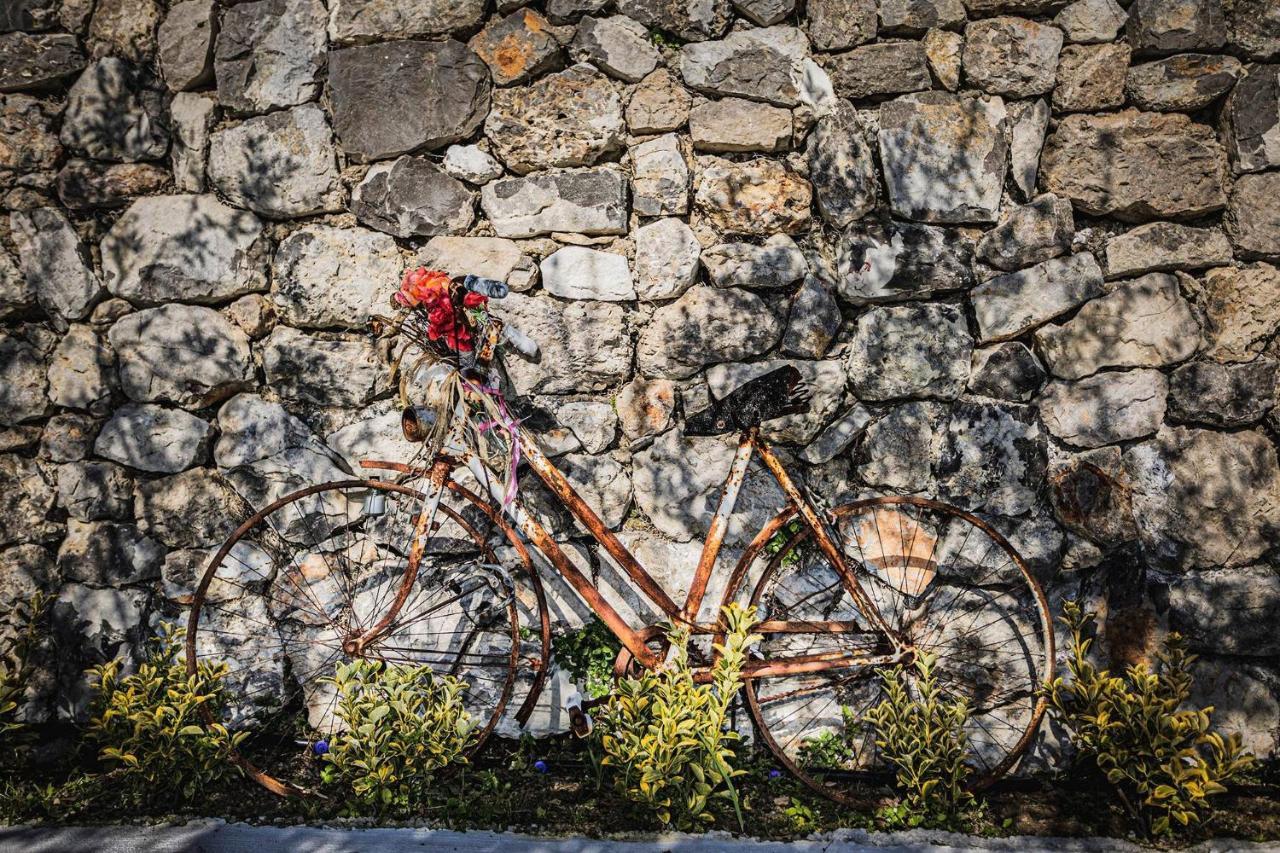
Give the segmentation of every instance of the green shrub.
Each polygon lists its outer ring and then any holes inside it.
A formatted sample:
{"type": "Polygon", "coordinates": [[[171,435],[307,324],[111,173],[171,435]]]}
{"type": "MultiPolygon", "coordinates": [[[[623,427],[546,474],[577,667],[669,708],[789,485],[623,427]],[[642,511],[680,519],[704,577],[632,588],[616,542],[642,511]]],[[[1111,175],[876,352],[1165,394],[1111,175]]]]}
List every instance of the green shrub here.
{"type": "Polygon", "coordinates": [[[1165,835],[1205,819],[1210,811],[1209,797],[1226,791],[1226,783],[1252,766],[1255,759],[1244,751],[1238,734],[1225,737],[1210,728],[1213,707],[1180,709],[1189,697],[1192,681],[1190,668],[1195,659],[1178,634],[1170,634],[1157,656],[1158,664],[1154,669],[1143,662],[1129,667],[1122,679],[1096,667],[1086,658],[1093,643],[1094,614],[1085,612],[1078,602],[1067,601],[1061,619],[1072,635],[1068,668],[1071,679],[1055,678],[1046,688],[1051,710],[1067,729],[1082,758],[1093,763],[1116,788],[1126,806],[1150,833],[1165,835]]]}
{"type": "Polygon", "coordinates": [[[18,718],[34,666],[32,653],[39,640],[41,621],[49,603],[49,597],[37,592],[29,601],[17,604],[14,609],[13,615],[18,626],[15,635],[0,651],[0,747],[9,752],[17,745],[17,741],[25,734],[25,725],[18,718]]]}
{"type": "Polygon", "coordinates": [[[578,630],[565,633],[554,641],[554,657],[558,664],[579,684],[583,686],[589,698],[597,698],[607,695],[612,689],[614,664],[621,647],[616,637],[600,619],[596,618],[578,630]]]}
{"type": "Polygon", "coordinates": [[[219,719],[225,700],[223,681],[227,672],[227,664],[199,663],[196,675],[188,675],[172,626],[165,626],[153,641],[147,658],[134,674],[121,676],[121,661],[117,659],[90,669],[95,691],[88,731],[100,748],[100,758],[113,768],[112,777],[118,781],[117,790],[126,802],[152,804],[191,799],[241,772],[231,759],[235,747],[245,738],[245,732],[231,733],[223,724],[205,720],[204,709],[210,710],[212,719],[219,719]]]}
{"type": "Polygon", "coordinates": [[[969,707],[964,699],[948,700],[939,685],[934,670],[937,656],[921,655],[914,662],[919,678],[912,691],[901,667],[893,667],[880,672],[885,688],[885,699],[867,713],[866,719],[873,726],[880,755],[894,770],[896,784],[904,796],[903,806],[907,816],[935,823],[952,819],[975,798],[964,785],[969,769],[966,765],[967,737],[964,728],[969,717],[969,707]]]}
{"type": "Polygon", "coordinates": [[[713,668],[710,684],[696,684],[689,664],[687,627],[672,628],[667,632],[673,655],[662,668],[622,680],[599,714],[597,730],[603,752],[601,764],[616,769],[615,786],[627,798],[652,808],[662,825],[689,828],[711,822],[710,800],[717,797],[730,800],[742,826],[741,809],[732,779],[745,771],[734,770],[732,745],[739,736],[727,727],[728,709],[741,684],[741,674],[747,648],[762,638],[750,632],[756,621],[755,609],[733,604],[722,611],[727,629],[725,642],[714,647],[721,653],[713,668]]]}
{"type": "Polygon", "coordinates": [[[381,814],[406,814],[429,793],[439,771],[451,765],[465,764],[467,751],[477,738],[477,728],[461,701],[467,685],[453,677],[435,675],[429,667],[395,664],[360,659],[338,665],[334,676],[325,680],[334,685],[338,695],[336,712],[345,727],[331,737],[322,778],[328,783],[343,782],[349,787],[360,807],[381,814]]]}

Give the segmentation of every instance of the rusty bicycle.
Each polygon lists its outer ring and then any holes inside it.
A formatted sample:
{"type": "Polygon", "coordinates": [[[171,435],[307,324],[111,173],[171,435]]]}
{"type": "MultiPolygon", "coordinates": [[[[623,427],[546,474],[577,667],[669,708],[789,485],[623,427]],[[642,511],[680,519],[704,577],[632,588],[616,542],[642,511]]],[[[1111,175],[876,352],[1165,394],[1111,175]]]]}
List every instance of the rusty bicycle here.
{"type": "MultiPolygon", "coordinates": [[[[501,723],[522,727],[534,711],[551,667],[553,640],[543,573],[557,574],[617,637],[622,649],[614,672],[663,665],[663,627],[631,624],[526,505],[515,486],[516,467],[532,473],[655,610],[706,639],[722,635],[719,621],[699,617],[745,477],[753,465],[776,481],[786,501],[751,539],[726,579],[720,602],[745,601],[758,606],[760,642],[743,671],[745,702],[761,739],[782,765],[819,793],[841,801],[860,776],[879,767],[873,738],[859,720],[881,698],[883,668],[906,667],[924,652],[937,657],[936,674],[949,693],[967,700],[970,786],[986,786],[1013,768],[1034,738],[1045,709],[1038,690],[1052,669],[1055,641],[1044,592],[1022,557],[993,526],[971,513],[925,497],[878,495],[823,509],[791,475],[762,434],[762,423],[807,411],[808,392],[794,366],[755,377],[683,422],[685,436],[740,436],[684,600],[678,603],[609,528],[526,430],[506,415],[505,401],[484,381],[500,342],[520,336],[484,310],[467,333],[417,337],[417,345],[447,352],[414,377],[418,399],[444,396],[444,404],[404,407],[403,434],[419,448],[413,460],[363,460],[364,476],[299,488],[272,501],[244,521],[210,559],[191,600],[185,646],[189,669],[205,658],[228,663],[228,700],[217,716],[230,727],[251,730],[235,757],[247,774],[276,794],[311,791],[318,775],[308,746],[333,730],[335,695],[325,678],[338,662],[360,657],[429,667],[466,683],[466,706],[478,724],[477,750],[501,723]],[[488,457],[496,446],[511,468],[506,478],[488,457]]],[[[501,297],[504,285],[471,278],[449,284],[450,322],[464,322],[473,291],[501,297]]]]}

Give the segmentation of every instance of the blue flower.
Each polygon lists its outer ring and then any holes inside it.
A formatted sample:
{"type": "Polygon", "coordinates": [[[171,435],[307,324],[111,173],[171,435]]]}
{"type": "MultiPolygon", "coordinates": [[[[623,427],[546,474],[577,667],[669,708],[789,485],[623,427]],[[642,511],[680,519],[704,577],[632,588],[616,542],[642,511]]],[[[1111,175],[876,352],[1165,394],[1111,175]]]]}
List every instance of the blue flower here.
{"type": "Polygon", "coordinates": [[[313,745],[313,749],[316,755],[324,755],[329,752],[329,743],[324,740],[318,740],[313,745]]]}
{"type": "Polygon", "coordinates": [[[768,773],[768,777],[771,781],[780,778],[782,774],[780,770],[776,769],[770,769],[768,773]]]}
{"type": "Polygon", "coordinates": [[[546,762],[542,760],[537,760],[533,765],[534,770],[538,772],[544,774],[548,772],[548,766],[546,762]]]}

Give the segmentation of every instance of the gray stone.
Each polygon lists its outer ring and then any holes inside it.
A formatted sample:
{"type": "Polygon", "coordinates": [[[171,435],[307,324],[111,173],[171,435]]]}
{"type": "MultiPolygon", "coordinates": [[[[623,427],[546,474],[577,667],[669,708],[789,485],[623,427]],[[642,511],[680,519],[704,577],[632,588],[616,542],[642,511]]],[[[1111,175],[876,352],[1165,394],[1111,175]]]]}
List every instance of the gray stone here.
{"type": "Polygon", "coordinates": [[[1008,124],[1010,139],[1009,158],[1012,177],[1025,199],[1030,199],[1035,194],[1041,156],[1051,112],[1047,100],[1041,99],[1034,101],[1020,101],[1009,105],[1008,124]]]}
{"type": "Polygon", "coordinates": [[[538,268],[533,258],[523,252],[518,244],[510,240],[493,237],[465,237],[439,236],[430,240],[418,254],[417,260],[426,267],[470,274],[505,282],[515,291],[529,290],[538,279],[538,268]]]}
{"type": "Polygon", "coordinates": [[[663,133],[678,129],[686,123],[692,98],[677,79],[667,68],[663,67],[657,69],[642,80],[632,93],[626,109],[626,119],[628,127],[633,134],[663,133]]]}
{"type": "Polygon", "coordinates": [[[667,31],[687,41],[693,42],[718,38],[725,32],[732,18],[729,0],[706,0],[706,2],[690,3],[683,0],[618,0],[618,11],[638,21],[648,27],[667,31]]]}
{"type": "Polygon", "coordinates": [[[42,417],[51,406],[47,394],[47,370],[46,353],[31,343],[15,335],[3,334],[0,338],[0,384],[0,425],[11,426],[42,417]]]}
{"type": "Polygon", "coordinates": [[[139,482],[135,492],[135,512],[141,531],[172,548],[215,547],[221,545],[236,527],[248,517],[247,508],[226,477],[215,471],[203,468],[188,471],[164,478],[139,482]]]}
{"type": "Polygon", "coordinates": [[[1236,84],[1226,102],[1223,113],[1225,139],[1233,168],[1237,172],[1257,172],[1280,165],[1280,65],[1251,65],[1243,78],[1236,84]]]}
{"type": "Polygon", "coordinates": [[[735,8],[744,16],[759,26],[766,27],[779,23],[795,11],[796,0],[733,0],[735,8]]]}
{"type": "MultiPolygon", "coordinates": [[[[44,548],[31,544],[24,544],[0,550],[0,607],[7,615],[12,613],[15,606],[29,602],[34,595],[40,592],[56,593],[58,579],[51,554],[44,548]]],[[[0,632],[8,629],[9,625],[0,622],[0,632]]]]}
{"type": "Polygon", "coordinates": [[[702,157],[694,201],[711,225],[726,233],[762,236],[768,236],[778,232],[794,235],[809,227],[812,188],[808,181],[777,161],[760,159],[739,163],[716,157],[702,157]]]}
{"type": "Polygon", "coordinates": [[[217,8],[213,0],[184,0],[170,7],[157,32],[158,58],[162,75],[169,89],[176,92],[198,88],[212,80],[214,42],[217,31],[217,8]]]}
{"type": "Polygon", "coordinates": [[[273,302],[280,319],[292,326],[312,328],[338,328],[365,330],[372,315],[387,310],[389,297],[396,289],[404,265],[395,242],[388,236],[358,228],[339,228],[323,225],[308,225],[294,232],[281,242],[273,259],[273,302]]]}
{"type": "Polygon", "coordinates": [[[1036,332],[1036,345],[1054,375],[1071,379],[1083,377],[1107,367],[1161,367],[1188,359],[1200,345],[1200,327],[1189,305],[1180,293],[1177,279],[1170,274],[1152,273],[1117,287],[1109,293],[1086,304],[1067,322],[1042,328],[1036,332]]]}
{"type": "Polygon", "coordinates": [[[6,319],[11,316],[25,313],[35,308],[38,292],[38,282],[30,282],[10,257],[6,250],[0,253],[0,319],[6,319]]]}
{"type": "Polygon", "coordinates": [[[1203,49],[1214,49],[1223,45],[1226,37],[1221,0],[1135,0],[1130,9],[1126,30],[1128,38],[1136,51],[1176,52],[1203,49]]]}
{"type": "Polygon", "coordinates": [[[553,295],[566,299],[595,300],[614,302],[635,300],[636,294],[630,269],[626,256],[572,245],[561,248],[544,259],[540,265],[541,280],[547,291],[553,295]]]}
{"type": "Polygon", "coordinates": [[[55,86],[85,67],[85,58],[75,37],[68,34],[47,34],[31,35],[22,32],[0,33],[0,93],[47,89],[55,86]]]}
{"type": "Polygon", "coordinates": [[[434,149],[469,139],[482,124],[489,109],[491,85],[487,65],[469,49],[458,41],[430,42],[407,40],[330,51],[328,59],[329,94],[335,131],[346,154],[357,163],[397,156],[421,148],[434,149]]]}
{"type": "MultiPolygon", "coordinates": [[[[306,446],[289,448],[277,454],[227,471],[226,478],[236,494],[251,507],[263,507],[299,490],[321,482],[349,479],[349,475],[338,463],[338,456],[317,441],[306,446]]],[[[313,519],[295,510],[295,515],[289,521],[295,529],[282,531],[310,537],[325,537],[336,524],[334,519],[323,520],[313,519]],[[320,528],[321,532],[317,532],[317,525],[329,525],[320,528]]]]}
{"type": "Polygon", "coordinates": [[[790,149],[792,142],[792,114],[788,110],[740,98],[724,98],[699,104],[690,111],[689,122],[690,136],[695,150],[713,152],[774,152],[790,149]]]}
{"type": "Polygon", "coordinates": [[[164,96],[156,81],[142,68],[113,57],[97,60],[85,70],[69,90],[60,138],[63,145],[83,151],[91,158],[130,162],[162,158],[168,150],[169,135],[164,116],[164,96]]]}
{"type": "Polygon", "coordinates": [[[607,455],[572,454],[561,457],[556,465],[587,504],[604,522],[607,527],[617,529],[626,518],[630,509],[632,496],[632,484],[627,470],[615,457],[607,455]]]}
{"type": "Polygon", "coordinates": [[[107,290],[136,304],[153,305],[176,299],[199,303],[215,303],[267,288],[266,268],[271,246],[263,234],[261,222],[253,214],[227,206],[211,195],[158,196],[138,199],[117,220],[101,244],[103,276],[107,290]]]}
{"type": "Polygon", "coordinates": [[[834,55],[825,63],[837,91],[842,98],[863,99],[919,91],[931,88],[931,80],[924,46],[918,41],[899,41],[859,46],[848,52],[834,55]]]}
{"type": "Polygon", "coordinates": [[[1221,364],[1210,361],[1196,361],[1178,367],[1169,377],[1169,417],[1174,420],[1200,423],[1227,428],[1250,425],[1260,421],[1280,401],[1280,362],[1272,358],[1260,357],[1253,361],[1240,364],[1221,364]]]}
{"type": "Polygon", "coordinates": [[[645,216],[682,215],[688,212],[690,173],[676,134],[667,134],[638,144],[630,149],[632,165],[632,204],[636,213],[645,216]]]}
{"type": "Polygon", "coordinates": [[[842,317],[839,305],[830,287],[815,276],[807,276],[791,302],[786,327],[780,347],[785,354],[799,358],[819,359],[825,355],[840,328],[842,317]]]}
{"type": "Polygon", "coordinates": [[[1272,615],[1280,610],[1280,576],[1274,568],[1264,564],[1233,569],[1213,569],[1189,572],[1169,585],[1170,627],[1186,636],[1191,649],[1212,653],[1264,657],[1280,654],[1280,642],[1271,620],[1272,615]]]}
{"type": "Polygon", "coordinates": [[[809,0],[805,5],[807,13],[807,31],[817,50],[844,50],[874,39],[877,32],[877,5],[875,0],[809,0]]]}
{"type": "Polygon", "coordinates": [[[1039,427],[1034,407],[1009,403],[963,400],[952,406],[950,420],[942,437],[936,470],[941,498],[967,509],[1009,516],[1019,515],[1032,508],[1043,485],[1045,466],[1044,438],[1039,427]]]}
{"type": "Polygon", "coordinates": [[[680,296],[698,280],[701,247],[691,228],[679,218],[664,218],[638,228],[634,233],[636,265],[636,294],[643,301],[659,301],[680,296]]]}
{"type": "Polygon", "coordinates": [[[1252,665],[1228,658],[1201,657],[1193,666],[1194,680],[1189,701],[1200,707],[1214,706],[1213,725],[1220,730],[1241,733],[1243,748],[1258,756],[1273,760],[1280,751],[1280,680],[1274,667],[1252,665]]]}
{"type": "Polygon", "coordinates": [[[856,404],[828,426],[801,451],[800,457],[811,465],[822,465],[842,454],[850,445],[862,435],[872,420],[872,414],[861,404],[856,404]]]}
{"type": "Polygon", "coordinates": [[[126,315],[111,327],[107,335],[117,358],[121,390],[137,402],[167,402],[191,409],[203,408],[251,385],[255,376],[248,337],[222,315],[209,308],[174,303],[126,315]]]}
{"type": "Polygon", "coordinates": [[[127,404],[117,410],[100,431],[94,443],[94,451],[99,456],[139,470],[163,473],[174,473],[202,463],[207,457],[213,433],[211,424],[185,411],[165,408],[151,404],[127,404]]]}
{"type": "Polygon", "coordinates": [[[782,333],[782,322],[759,297],[745,291],[695,286],[678,299],[656,309],[650,322],[641,332],[637,346],[638,367],[643,375],[686,379],[707,365],[720,362],[739,361],[762,354],[776,344],[782,333]],[[744,325],[742,319],[750,317],[752,322],[744,325]]]}
{"type": "Polygon", "coordinates": [[[866,460],[857,467],[858,476],[870,486],[905,492],[920,492],[929,489],[933,483],[931,466],[940,448],[941,428],[945,422],[946,408],[938,403],[911,401],[891,408],[884,415],[867,426],[859,455],[866,460]]]}
{"type": "Polygon", "coordinates": [[[201,193],[205,188],[205,175],[209,134],[213,124],[213,116],[216,105],[213,99],[200,94],[183,92],[176,95],[170,105],[170,114],[173,132],[173,142],[171,156],[175,187],[180,192],[201,193]]]}
{"type": "Polygon", "coordinates": [[[495,84],[503,86],[526,81],[556,65],[560,57],[560,44],[552,34],[550,25],[537,11],[522,9],[494,21],[470,40],[469,47],[487,64],[495,84]]]}
{"type": "Polygon", "coordinates": [[[41,457],[56,463],[79,461],[85,459],[89,454],[101,423],[86,414],[66,412],[55,415],[46,422],[42,435],[39,437],[41,457]]]}
{"type": "Polygon", "coordinates": [[[276,455],[291,448],[308,446],[315,440],[309,428],[299,419],[287,412],[281,404],[269,401],[254,393],[241,393],[230,399],[219,409],[217,420],[220,436],[213,452],[214,462],[222,469],[234,468],[276,455]]]}
{"type": "Polygon", "coordinates": [[[896,33],[908,35],[921,35],[930,28],[948,28],[963,24],[966,20],[966,12],[961,0],[881,0],[879,7],[880,31],[886,33],[896,33]]]}
{"type": "Polygon", "coordinates": [[[872,308],[859,317],[850,343],[848,365],[851,387],[860,400],[889,400],[914,396],[953,399],[963,391],[969,372],[973,343],[962,311],[954,305],[930,303],[872,308]]]}
{"type": "Polygon", "coordinates": [[[966,78],[970,84],[990,93],[1022,98],[1046,94],[1054,88],[1055,72],[1063,42],[1062,30],[1021,18],[999,17],[970,23],[966,26],[963,65],[966,78]]]}
{"type": "MultiPolygon", "coordinates": [[[[737,447],[737,436],[685,437],[677,430],[669,430],[657,438],[650,447],[634,456],[633,482],[636,503],[660,532],[678,541],[686,541],[706,534],[719,500],[719,494],[737,447]]],[[[725,541],[729,545],[746,544],[786,499],[773,479],[758,463],[748,468],[735,510],[729,517],[725,541]]]]}
{"type": "Polygon", "coordinates": [[[61,158],[62,150],[57,131],[57,123],[61,110],[59,105],[26,95],[14,94],[0,97],[0,174],[12,173],[19,174],[40,172],[56,168],[61,158]]]}
{"type": "Polygon", "coordinates": [[[615,303],[588,301],[560,302],[549,297],[513,294],[490,305],[494,314],[518,328],[537,343],[541,355],[537,363],[515,355],[505,360],[505,368],[518,395],[535,393],[560,394],[600,391],[617,385],[632,374],[633,347],[627,309],[615,303]]]}
{"type": "Polygon", "coordinates": [[[330,0],[328,30],[330,39],[336,43],[360,42],[448,35],[471,31],[483,21],[487,3],[483,0],[330,0]]]}
{"type": "Polygon", "coordinates": [[[740,363],[720,364],[710,367],[706,373],[707,386],[714,399],[722,399],[734,390],[749,381],[784,366],[796,368],[812,392],[807,411],[801,414],[790,415],[765,421],[762,425],[762,433],[766,439],[783,444],[806,445],[814,439],[834,416],[843,400],[846,377],[845,365],[841,360],[802,361],[771,359],[744,364],[740,363]]]}
{"type": "Polygon", "coordinates": [[[78,324],[70,327],[53,352],[48,369],[49,397],[55,405],[78,409],[97,409],[108,402],[114,383],[113,369],[114,361],[112,352],[104,345],[92,327],[78,324]]]}
{"type": "Polygon", "coordinates": [[[24,211],[13,211],[9,218],[10,227],[25,280],[41,306],[49,313],[65,321],[81,319],[87,315],[102,295],[102,284],[85,261],[78,236],[64,214],[55,207],[24,211]]]}
{"type": "Polygon", "coordinates": [[[324,4],[318,0],[257,0],[232,6],[223,13],[216,43],[214,62],[219,104],[238,113],[257,113],[302,104],[315,98],[320,90],[319,76],[325,65],[327,16],[324,4]]]}
{"type": "Polygon", "coordinates": [[[1046,377],[1045,371],[1036,357],[1026,345],[1016,341],[1010,341],[974,350],[967,388],[970,392],[979,395],[1016,402],[1027,402],[1038,392],[1046,377]]]}
{"type": "Polygon", "coordinates": [[[1001,99],[982,100],[941,93],[922,93],[888,102],[880,106],[879,147],[893,213],[905,218],[938,223],[993,222],[999,207],[1001,189],[1008,158],[1008,144],[1004,130],[1006,112],[1001,99]]]}
{"type": "Polygon", "coordinates": [[[145,590],[133,589],[129,590],[99,589],[80,584],[67,584],[59,590],[53,606],[52,620],[67,655],[74,648],[79,655],[100,659],[110,659],[120,654],[128,655],[127,642],[138,634],[143,621],[149,593],[145,590]]]}
{"type": "Polygon", "coordinates": [[[499,237],[522,238],[557,232],[572,232],[590,235],[624,234],[627,229],[627,179],[620,170],[606,166],[592,168],[551,172],[523,177],[501,179],[482,187],[481,205],[499,237]]]}
{"type": "Polygon", "coordinates": [[[802,89],[803,65],[809,43],[803,32],[793,27],[779,26],[737,31],[722,40],[701,42],[685,45],[680,52],[680,69],[686,85],[696,90],[715,95],[743,97],[789,107],[800,103],[802,89]]]}
{"type": "Polygon", "coordinates": [[[1055,381],[1048,384],[1037,401],[1041,416],[1047,430],[1065,443],[1078,447],[1091,448],[1140,438],[1153,434],[1160,428],[1165,414],[1168,383],[1162,372],[1147,369],[1142,370],[1102,372],[1076,382],[1055,381]]]}
{"type": "Polygon", "coordinates": [[[0,529],[0,545],[38,542],[54,540],[61,535],[61,527],[56,527],[46,518],[55,505],[56,493],[46,474],[36,461],[13,454],[0,455],[0,516],[7,521],[0,529]]]}
{"type": "MultiPolygon", "coordinates": [[[[398,406],[388,406],[399,401],[390,400],[375,403],[361,412],[361,419],[325,436],[325,444],[342,457],[353,471],[360,471],[360,460],[401,460],[413,458],[421,449],[421,445],[410,442],[404,437],[401,422],[401,411],[398,406]]],[[[272,443],[273,451],[261,458],[268,458],[292,447],[314,446],[310,439],[300,440],[294,435],[287,434],[272,443]]]]}
{"type": "Polygon", "coordinates": [[[474,221],[474,194],[461,183],[437,167],[428,158],[403,156],[394,161],[374,164],[354,191],[351,200],[351,210],[362,223],[397,237],[429,236],[466,233],[474,221]]]}
{"type": "Polygon", "coordinates": [[[1126,73],[1130,58],[1130,48],[1123,44],[1102,44],[1098,45],[1069,45],[1061,50],[1052,102],[1054,109],[1059,112],[1097,111],[1123,105],[1125,98],[1126,73]]]}
{"type": "Polygon", "coordinates": [[[452,145],[446,150],[442,166],[445,172],[456,179],[479,185],[496,179],[503,175],[503,167],[497,160],[476,145],[452,145]]]}
{"type": "Polygon", "coordinates": [[[63,206],[73,210],[88,210],[114,208],[124,206],[134,197],[159,192],[170,180],[170,170],[148,163],[119,163],[111,164],[79,159],[74,159],[67,162],[58,173],[56,188],[63,206]]]}
{"type": "Polygon", "coordinates": [[[855,304],[928,297],[937,293],[968,288],[975,282],[972,269],[973,246],[957,232],[927,225],[866,220],[847,230],[839,239],[837,257],[837,288],[845,300],[855,304]]]}
{"type": "Polygon", "coordinates": [[[0,32],[20,31],[33,32],[49,29],[58,24],[58,14],[57,3],[52,0],[11,0],[0,13],[0,32]]]}
{"type": "Polygon", "coordinates": [[[1205,321],[1205,338],[1208,356],[1220,362],[1239,362],[1250,361],[1263,352],[1280,326],[1280,270],[1269,264],[1260,262],[1239,268],[1223,267],[1210,270],[1204,280],[1203,310],[1205,321]]]}
{"type": "Polygon", "coordinates": [[[864,127],[851,103],[841,99],[833,112],[819,119],[808,143],[809,179],[813,185],[819,213],[828,224],[842,228],[867,214],[875,207],[879,193],[879,180],[877,176],[873,151],[864,127]]]}
{"type": "Polygon", "coordinates": [[[1192,270],[1227,264],[1231,262],[1231,245],[1220,227],[1197,228],[1169,222],[1156,222],[1143,225],[1113,237],[1106,243],[1106,273],[1108,278],[1123,278],[1153,271],[1192,270]]]}
{"type": "Polygon", "coordinates": [[[1091,215],[1111,215],[1128,222],[1167,217],[1192,217],[1225,207],[1226,158],[1211,128],[1194,122],[1181,113],[1146,113],[1128,110],[1104,115],[1073,115],[1065,117],[1048,141],[1042,161],[1042,184],[1047,190],[1070,198],[1076,209],[1091,215]]]}
{"type": "Polygon", "coordinates": [[[972,299],[981,340],[985,342],[1011,339],[1064,313],[1102,292],[1103,279],[1101,270],[1091,253],[1083,252],[1068,257],[1049,260],[1024,270],[995,277],[973,289],[972,299]]]}
{"type": "Polygon", "coordinates": [[[68,522],[67,537],[61,544],[57,557],[58,570],[65,580],[97,586],[118,586],[152,580],[159,577],[165,550],[163,546],[146,536],[134,525],[107,521],[85,522],[73,518],[68,522]]]}
{"type": "Polygon", "coordinates": [[[959,88],[962,68],[963,37],[958,33],[937,29],[930,29],[925,35],[922,42],[930,70],[937,81],[944,89],[954,92],[959,88]]]}
{"type": "Polygon", "coordinates": [[[1229,56],[1202,54],[1181,54],[1167,58],[1133,66],[1128,69],[1125,90],[1127,96],[1134,105],[1143,110],[1192,112],[1207,107],[1232,88],[1245,71],[1239,60],[1229,56]]]}
{"type": "Polygon", "coordinates": [[[1226,10],[1228,31],[1228,44],[1256,61],[1272,61],[1280,57],[1280,10],[1269,0],[1237,0],[1226,10]]]}
{"type": "Polygon", "coordinates": [[[1008,209],[1002,216],[998,226],[985,234],[977,246],[977,256],[998,269],[1010,271],[1052,259],[1070,250],[1075,231],[1071,206],[1068,201],[1051,194],[1045,194],[1034,199],[1027,205],[1008,209]]]}
{"type": "Polygon", "coordinates": [[[808,266],[803,253],[793,239],[784,234],[775,234],[759,245],[748,243],[725,243],[714,245],[701,253],[701,263],[705,267],[713,285],[720,288],[743,287],[758,289],[776,289],[789,287],[807,275],[808,266]]]}
{"type": "Polygon", "coordinates": [[[601,453],[613,443],[618,427],[618,415],[611,404],[607,402],[586,400],[564,402],[556,411],[556,419],[571,430],[587,453],[596,454],[601,453]]]}
{"type": "Polygon", "coordinates": [[[88,43],[95,58],[111,55],[119,56],[131,61],[140,62],[150,58],[156,51],[155,32],[161,20],[162,8],[156,0],[97,0],[88,31],[88,43]]]}
{"type": "Polygon", "coordinates": [[[648,29],[624,14],[605,18],[584,17],[579,24],[569,50],[578,62],[590,62],[608,74],[630,83],[637,83],[654,70],[661,56],[650,40],[648,29]]]}
{"type": "Polygon", "coordinates": [[[1246,430],[1228,433],[1166,425],[1153,439],[1131,446],[1125,453],[1125,466],[1134,484],[1134,511],[1146,557],[1153,563],[1186,569],[1246,566],[1255,562],[1274,545],[1280,526],[1280,473],[1275,446],[1261,432],[1246,430]]]}
{"type": "Polygon", "coordinates": [[[1138,531],[1133,515],[1131,483],[1124,468],[1121,448],[1113,446],[1074,454],[1054,464],[1049,473],[1049,498],[1056,516],[1067,529],[1092,544],[1108,550],[1137,541],[1138,531]]]}
{"type": "Polygon", "coordinates": [[[1103,43],[1113,41],[1128,19],[1128,13],[1114,0],[1077,0],[1058,13],[1053,20],[1053,24],[1064,32],[1066,40],[1073,43],[1103,43]]]}
{"type": "Polygon", "coordinates": [[[485,134],[492,143],[496,155],[516,174],[557,167],[589,166],[622,147],[625,130],[620,86],[590,66],[582,64],[542,78],[524,87],[501,89],[494,92],[491,109],[485,123],[485,134]]]}
{"type": "Polygon", "coordinates": [[[1232,192],[1225,222],[1227,233],[1239,257],[1247,259],[1263,259],[1280,261],[1280,172],[1243,175],[1237,180],[1232,192]]]}
{"type": "Polygon", "coordinates": [[[379,360],[375,347],[369,340],[329,340],[307,335],[282,325],[276,328],[266,340],[262,353],[262,361],[267,383],[286,400],[320,406],[358,406],[366,404],[387,384],[387,369],[379,360]]]}
{"type": "Polygon", "coordinates": [[[668,379],[648,379],[638,376],[623,386],[614,399],[614,403],[623,435],[630,442],[667,431],[677,403],[675,385],[668,379]]]}
{"type": "Polygon", "coordinates": [[[317,104],[305,104],[294,108],[248,119],[236,126],[214,132],[211,136],[207,171],[211,183],[232,203],[270,217],[294,217],[341,210],[345,199],[340,185],[331,130],[325,112],[317,104]]]}
{"type": "Polygon", "coordinates": [[[226,316],[238,326],[253,340],[257,340],[268,334],[275,324],[274,308],[269,299],[261,294],[254,293],[245,295],[233,301],[223,309],[226,316]]]}

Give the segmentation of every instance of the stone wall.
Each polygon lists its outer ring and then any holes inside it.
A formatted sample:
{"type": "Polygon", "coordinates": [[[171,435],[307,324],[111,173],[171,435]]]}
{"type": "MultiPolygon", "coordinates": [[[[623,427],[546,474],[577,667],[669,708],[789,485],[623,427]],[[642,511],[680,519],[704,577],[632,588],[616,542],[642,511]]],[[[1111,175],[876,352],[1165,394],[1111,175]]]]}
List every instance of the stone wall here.
{"type": "MultiPolygon", "coordinates": [[[[228,533],[236,492],[340,477],[363,455],[403,456],[388,380],[362,327],[411,263],[504,278],[514,291],[499,310],[542,345],[539,363],[510,359],[509,380],[563,468],[677,595],[682,595],[733,439],[683,438],[672,417],[779,363],[795,363],[817,389],[812,414],[770,423],[769,434],[824,501],[896,491],[938,496],[988,517],[1029,559],[1055,601],[1083,595],[1104,613],[1106,648],[1116,662],[1142,657],[1165,629],[1183,630],[1202,655],[1202,692],[1259,753],[1274,754],[1280,733],[1278,378],[1280,304],[1280,14],[1269,0],[613,0],[263,0],[15,0],[0,16],[0,179],[8,214],[0,231],[0,604],[44,588],[57,593],[57,632],[28,713],[36,720],[73,713],[84,663],[133,649],[145,625],[174,612],[202,555],[228,533]]],[[[752,473],[728,542],[739,545],[778,505],[776,488],[752,473]]],[[[652,619],[604,564],[601,579],[638,620],[652,619]]],[[[530,498],[564,539],[577,535],[530,484],[530,498]]],[[[555,590],[560,625],[580,621],[582,606],[555,590]]]]}

